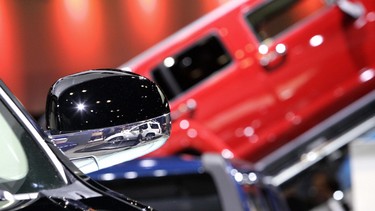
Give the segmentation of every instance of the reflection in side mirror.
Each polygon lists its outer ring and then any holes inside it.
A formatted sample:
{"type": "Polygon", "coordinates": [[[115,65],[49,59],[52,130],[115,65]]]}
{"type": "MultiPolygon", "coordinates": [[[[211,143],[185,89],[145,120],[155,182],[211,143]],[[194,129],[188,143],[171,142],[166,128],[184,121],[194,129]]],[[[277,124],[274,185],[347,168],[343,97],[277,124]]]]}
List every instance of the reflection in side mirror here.
{"type": "Polygon", "coordinates": [[[144,77],[134,73],[111,69],[92,70],[65,77],[57,81],[51,88],[47,99],[46,118],[48,131],[53,141],[85,174],[142,156],[162,146],[169,137],[171,125],[169,105],[165,96],[157,85],[144,77]]]}

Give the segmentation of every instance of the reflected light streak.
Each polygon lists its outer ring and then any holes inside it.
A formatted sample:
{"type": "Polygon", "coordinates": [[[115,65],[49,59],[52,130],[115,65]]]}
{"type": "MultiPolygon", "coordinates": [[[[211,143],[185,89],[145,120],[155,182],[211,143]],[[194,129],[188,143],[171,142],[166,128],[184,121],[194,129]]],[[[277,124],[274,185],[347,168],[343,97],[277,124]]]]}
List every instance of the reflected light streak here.
{"type": "Polygon", "coordinates": [[[318,154],[315,152],[309,152],[305,155],[304,159],[305,157],[306,161],[310,161],[310,162],[314,161],[318,158],[318,154]]]}
{"type": "Polygon", "coordinates": [[[132,72],[132,69],[130,67],[126,67],[121,69],[124,71],[132,72]]]}
{"type": "Polygon", "coordinates": [[[307,70],[307,71],[298,75],[297,75],[284,83],[277,86],[276,89],[278,95],[280,100],[286,100],[294,96],[294,92],[295,93],[309,81],[316,74],[316,70],[307,70]]]}
{"type": "Polygon", "coordinates": [[[223,125],[229,124],[229,123],[241,118],[246,114],[252,113],[256,111],[260,108],[266,108],[270,106],[276,102],[276,99],[271,95],[269,95],[265,94],[245,101],[232,106],[231,108],[222,111],[216,115],[215,114],[214,118],[208,120],[207,123],[211,128],[216,129],[220,128],[223,125]]]}
{"type": "Polygon", "coordinates": [[[364,71],[360,74],[360,79],[363,83],[364,82],[371,80],[373,77],[374,79],[375,74],[373,69],[369,69],[364,71]]]}

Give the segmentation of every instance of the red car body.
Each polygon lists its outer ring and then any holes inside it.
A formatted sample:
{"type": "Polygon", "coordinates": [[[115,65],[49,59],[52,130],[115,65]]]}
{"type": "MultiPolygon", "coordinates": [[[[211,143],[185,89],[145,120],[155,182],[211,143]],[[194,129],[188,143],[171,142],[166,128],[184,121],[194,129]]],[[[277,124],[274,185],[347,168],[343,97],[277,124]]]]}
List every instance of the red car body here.
{"type": "Polygon", "coordinates": [[[327,2],[315,0],[278,0],[274,1],[258,0],[238,0],[228,2],[150,49],[124,64],[120,68],[133,71],[154,80],[166,92],[169,97],[173,121],[172,133],[169,141],[162,147],[149,155],[158,156],[176,154],[182,152],[218,152],[226,156],[233,156],[252,161],[256,161],[297,137],[310,128],[375,88],[375,3],[371,0],[343,0],[327,2]]]}

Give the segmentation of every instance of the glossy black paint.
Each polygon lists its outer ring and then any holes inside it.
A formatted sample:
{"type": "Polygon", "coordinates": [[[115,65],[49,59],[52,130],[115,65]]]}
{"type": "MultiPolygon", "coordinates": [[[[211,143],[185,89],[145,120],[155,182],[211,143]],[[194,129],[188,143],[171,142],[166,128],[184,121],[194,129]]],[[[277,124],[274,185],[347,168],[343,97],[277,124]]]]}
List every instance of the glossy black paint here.
{"type": "Polygon", "coordinates": [[[55,83],[51,88],[47,97],[46,117],[47,127],[54,134],[72,132],[82,130],[102,128],[131,123],[153,118],[170,112],[169,105],[165,96],[156,84],[142,76],[134,73],[113,69],[95,69],[62,78],[55,83]]]}

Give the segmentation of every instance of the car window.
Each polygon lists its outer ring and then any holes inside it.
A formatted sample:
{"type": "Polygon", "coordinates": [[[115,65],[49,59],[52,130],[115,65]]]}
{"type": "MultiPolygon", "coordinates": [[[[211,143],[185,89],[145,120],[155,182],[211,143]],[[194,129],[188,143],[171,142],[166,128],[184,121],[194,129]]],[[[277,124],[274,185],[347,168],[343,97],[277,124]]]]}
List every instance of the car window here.
{"type": "Polygon", "coordinates": [[[322,0],[280,0],[276,1],[272,1],[269,3],[262,6],[258,9],[250,13],[245,17],[249,25],[255,32],[259,40],[262,41],[275,37],[292,26],[301,21],[313,15],[318,11],[325,7],[326,3],[322,0]]]}
{"type": "Polygon", "coordinates": [[[222,44],[216,36],[210,36],[196,42],[189,48],[177,54],[167,58],[151,72],[153,78],[156,83],[159,84],[170,100],[174,98],[177,95],[187,90],[223,68],[231,62],[231,58],[222,44]]]}
{"type": "Polygon", "coordinates": [[[139,131],[139,127],[136,127],[130,130],[132,132],[138,132],[139,131]]]}
{"type": "Polygon", "coordinates": [[[154,129],[159,129],[159,128],[158,124],[151,124],[151,128],[154,129]]]}
{"type": "Polygon", "coordinates": [[[0,146],[2,150],[0,157],[0,165],[1,169],[0,178],[0,190],[8,191],[13,194],[30,193],[38,192],[39,190],[58,188],[66,184],[65,183],[61,175],[50,161],[49,157],[45,154],[43,149],[37,144],[33,137],[18,120],[13,111],[12,113],[1,99],[0,102],[0,123],[1,129],[0,142],[0,146]]]}
{"type": "Polygon", "coordinates": [[[9,124],[4,116],[0,112],[0,126],[1,130],[0,137],[0,148],[2,149],[0,155],[0,164],[1,168],[0,175],[0,182],[8,181],[12,181],[21,179],[25,177],[27,173],[28,165],[27,158],[21,144],[12,128],[13,123],[9,124]]]}
{"type": "Polygon", "coordinates": [[[144,124],[139,127],[142,129],[147,129],[148,127],[148,125],[146,124],[144,124]]]}

